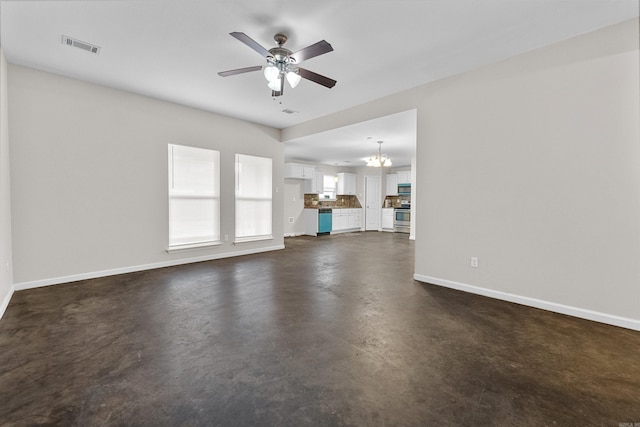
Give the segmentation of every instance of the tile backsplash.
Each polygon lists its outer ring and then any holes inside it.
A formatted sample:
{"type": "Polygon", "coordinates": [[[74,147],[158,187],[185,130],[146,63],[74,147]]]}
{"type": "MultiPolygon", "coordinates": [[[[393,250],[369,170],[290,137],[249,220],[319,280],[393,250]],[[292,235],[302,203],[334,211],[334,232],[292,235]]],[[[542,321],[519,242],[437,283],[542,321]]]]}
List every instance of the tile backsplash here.
{"type": "Polygon", "coordinates": [[[329,207],[356,208],[360,208],[362,207],[356,195],[349,195],[337,196],[335,200],[331,200],[319,199],[318,194],[304,194],[304,207],[307,208],[329,207]]]}

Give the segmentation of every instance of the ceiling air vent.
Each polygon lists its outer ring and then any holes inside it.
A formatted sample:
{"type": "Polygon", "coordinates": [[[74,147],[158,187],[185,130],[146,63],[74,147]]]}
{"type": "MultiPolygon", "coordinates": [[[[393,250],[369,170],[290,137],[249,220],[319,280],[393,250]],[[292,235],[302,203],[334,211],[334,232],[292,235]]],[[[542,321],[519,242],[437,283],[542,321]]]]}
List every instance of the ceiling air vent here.
{"type": "Polygon", "coordinates": [[[282,112],[288,114],[293,114],[298,112],[294,110],[292,110],[287,108],[287,109],[282,110],[282,112]]]}
{"type": "Polygon", "coordinates": [[[97,46],[63,35],[62,36],[62,44],[69,46],[75,47],[92,53],[99,54],[102,47],[97,46]]]}

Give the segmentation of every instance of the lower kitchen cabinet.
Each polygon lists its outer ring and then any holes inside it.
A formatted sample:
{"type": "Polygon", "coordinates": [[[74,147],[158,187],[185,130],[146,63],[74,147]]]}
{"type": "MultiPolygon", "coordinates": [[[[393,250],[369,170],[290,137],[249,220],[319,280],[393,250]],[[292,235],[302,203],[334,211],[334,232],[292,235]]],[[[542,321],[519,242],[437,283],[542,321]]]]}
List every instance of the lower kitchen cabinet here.
{"type": "Polygon", "coordinates": [[[336,209],[334,208],[332,212],[332,233],[341,232],[354,231],[361,230],[362,226],[362,208],[352,209],[336,209]]]}
{"type": "Polygon", "coordinates": [[[381,227],[383,231],[394,231],[394,208],[383,208],[382,211],[382,227],[381,227]]]}
{"type": "Polygon", "coordinates": [[[318,228],[318,209],[304,208],[304,220],[305,226],[304,235],[317,236],[318,228]]]}

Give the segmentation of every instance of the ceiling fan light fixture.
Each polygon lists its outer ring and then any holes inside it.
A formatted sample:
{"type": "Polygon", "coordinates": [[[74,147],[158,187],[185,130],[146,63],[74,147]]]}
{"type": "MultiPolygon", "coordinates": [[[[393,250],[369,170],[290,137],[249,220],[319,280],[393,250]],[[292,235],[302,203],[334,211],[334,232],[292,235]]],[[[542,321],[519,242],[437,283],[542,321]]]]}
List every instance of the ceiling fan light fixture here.
{"type": "Polygon", "coordinates": [[[280,70],[275,65],[271,63],[264,67],[264,75],[268,82],[277,82],[279,79],[280,70]]]}
{"type": "Polygon", "coordinates": [[[273,80],[268,82],[268,87],[273,91],[280,92],[281,90],[281,83],[282,83],[280,79],[275,79],[273,80]]]}
{"type": "Polygon", "coordinates": [[[301,76],[297,73],[297,70],[289,70],[286,74],[286,76],[287,80],[292,88],[294,88],[298,85],[301,80],[301,76]]]}

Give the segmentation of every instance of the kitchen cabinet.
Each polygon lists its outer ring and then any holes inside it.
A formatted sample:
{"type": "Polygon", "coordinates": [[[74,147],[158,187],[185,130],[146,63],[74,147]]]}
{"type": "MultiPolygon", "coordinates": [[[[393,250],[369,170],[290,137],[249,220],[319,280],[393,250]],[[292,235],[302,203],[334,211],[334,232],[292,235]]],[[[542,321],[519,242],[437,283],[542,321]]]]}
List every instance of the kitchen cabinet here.
{"type": "Polygon", "coordinates": [[[348,215],[348,228],[351,229],[360,229],[361,227],[361,215],[362,209],[351,209],[348,211],[350,211],[348,215]]]}
{"type": "Polygon", "coordinates": [[[348,229],[348,214],[345,209],[332,209],[332,232],[340,231],[348,229]]]}
{"type": "Polygon", "coordinates": [[[337,175],[338,177],[337,188],[336,195],[356,195],[356,175],[351,173],[338,173],[337,175]]]}
{"type": "Polygon", "coordinates": [[[394,231],[394,208],[383,208],[382,211],[382,230],[385,231],[394,231]]]}
{"type": "Polygon", "coordinates": [[[398,174],[387,174],[386,177],[386,195],[389,196],[397,196],[398,194],[398,174]]]}
{"type": "Polygon", "coordinates": [[[305,180],[305,193],[310,194],[322,194],[324,191],[324,174],[321,172],[314,172],[311,180],[305,180]]]}
{"type": "Polygon", "coordinates": [[[305,224],[304,235],[317,236],[318,228],[318,209],[304,208],[304,222],[305,224]]]}
{"type": "Polygon", "coordinates": [[[341,232],[361,230],[362,226],[362,208],[352,209],[338,209],[334,208],[332,212],[332,233],[341,232]]]}
{"type": "Polygon", "coordinates": [[[315,171],[314,167],[306,165],[291,163],[285,163],[284,172],[284,178],[301,179],[309,180],[313,179],[315,171]]]}
{"type": "Polygon", "coordinates": [[[409,171],[399,171],[398,173],[397,171],[398,180],[397,184],[410,184],[411,182],[411,172],[409,171]]]}

